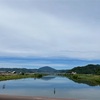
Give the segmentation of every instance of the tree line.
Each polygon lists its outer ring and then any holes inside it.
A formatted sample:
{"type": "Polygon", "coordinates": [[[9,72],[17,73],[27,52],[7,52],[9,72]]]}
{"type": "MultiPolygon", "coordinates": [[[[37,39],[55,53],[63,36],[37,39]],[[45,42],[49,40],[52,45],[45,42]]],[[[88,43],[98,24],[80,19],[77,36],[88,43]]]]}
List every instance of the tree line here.
{"type": "Polygon", "coordinates": [[[100,65],[99,64],[93,65],[95,64],[89,64],[85,66],[79,66],[67,71],[68,73],[75,72],[79,74],[93,74],[100,75],[100,65]]]}

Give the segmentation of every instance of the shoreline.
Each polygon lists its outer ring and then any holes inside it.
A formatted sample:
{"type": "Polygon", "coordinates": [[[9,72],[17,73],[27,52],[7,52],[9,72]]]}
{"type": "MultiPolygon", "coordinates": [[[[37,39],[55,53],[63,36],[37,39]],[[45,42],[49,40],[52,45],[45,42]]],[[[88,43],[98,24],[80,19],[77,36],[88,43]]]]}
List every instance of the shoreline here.
{"type": "Polygon", "coordinates": [[[0,81],[1,81],[14,80],[26,78],[42,78],[42,77],[46,75],[44,74],[23,74],[25,75],[17,74],[13,74],[5,75],[7,74],[1,75],[0,73],[0,81]]]}
{"type": "Polygon", "coordinates": [[[0,100],[80,100],[78,99],[65,98],[54,98],[46,97],[32,96],[20,96],[6,95],[1,95],[0,93],[0,100]]]}

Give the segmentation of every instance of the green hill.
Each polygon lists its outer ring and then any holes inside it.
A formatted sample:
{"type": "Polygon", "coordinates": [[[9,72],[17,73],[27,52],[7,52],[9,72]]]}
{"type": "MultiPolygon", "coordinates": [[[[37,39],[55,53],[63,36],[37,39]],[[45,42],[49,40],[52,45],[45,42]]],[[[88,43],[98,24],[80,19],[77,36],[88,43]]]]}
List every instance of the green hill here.
{"type": "Polygon", "coordinates": [[[75,72],[79,74],[98,74],[99,76],[100,72],[100,65],[96,64],[98,65],[90,64],[89,65],[76,67],[68,71],[68,73],[75,72]]]}
{"type": "Polygon", "coordinates": [[[48,72],[53,73],[51,72],[56,72],[56,69],[52,68],[48,66],[45,66],[40,68],[39,67],[38,72],[48,72]]]}

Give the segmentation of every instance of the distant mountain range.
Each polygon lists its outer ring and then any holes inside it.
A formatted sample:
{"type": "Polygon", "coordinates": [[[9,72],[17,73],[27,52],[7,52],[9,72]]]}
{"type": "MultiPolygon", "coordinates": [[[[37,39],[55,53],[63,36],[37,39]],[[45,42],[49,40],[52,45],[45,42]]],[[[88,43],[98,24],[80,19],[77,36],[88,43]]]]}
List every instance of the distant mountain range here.
{"type": "Polygon", "coordinates": [[[20,68],[0,68],[0,72],[5,72],[3,71],[8,72],[16,71],[18,73],[22,72],[25,73],[55,73],[62,72],[66,72],[66,70],[57,70],[53,68],[48,66],[43,66],[45,67],[42,67],[38,69],[34,69],[20,68]]]}
{"type": "Polygon", "coordinates": [[[89,65],[83,66],[75,67],[69,70],[58,70],[48,66],[45,66],[38,69],[33,69],[19,68],[0,68],[0,72],[11,72],[16,71],[18,73],[22,72],[25,73],[51,73],[49,74],[56,73],[70,73],[75,72],[79,74],[99,74],[100,76],[100,65],[96,64],[98,65],[90,64],[89,65]]]}

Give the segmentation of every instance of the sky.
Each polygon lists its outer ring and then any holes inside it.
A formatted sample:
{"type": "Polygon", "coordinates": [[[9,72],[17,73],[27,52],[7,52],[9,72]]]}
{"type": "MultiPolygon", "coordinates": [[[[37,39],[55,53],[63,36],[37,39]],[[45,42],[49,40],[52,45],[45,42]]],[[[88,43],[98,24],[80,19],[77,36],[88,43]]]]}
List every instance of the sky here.
{"type": "Polygon", "coordinates": [[[100,27],[99,29],[100,23],[100,0],[0,0],[0,67],[5,67],[34,68],[38,68],[44,66],[50,66],[57,69],[69,69],[78,66],[80,66],[92,63],[95,64],[100,64],[100,27]]]}

